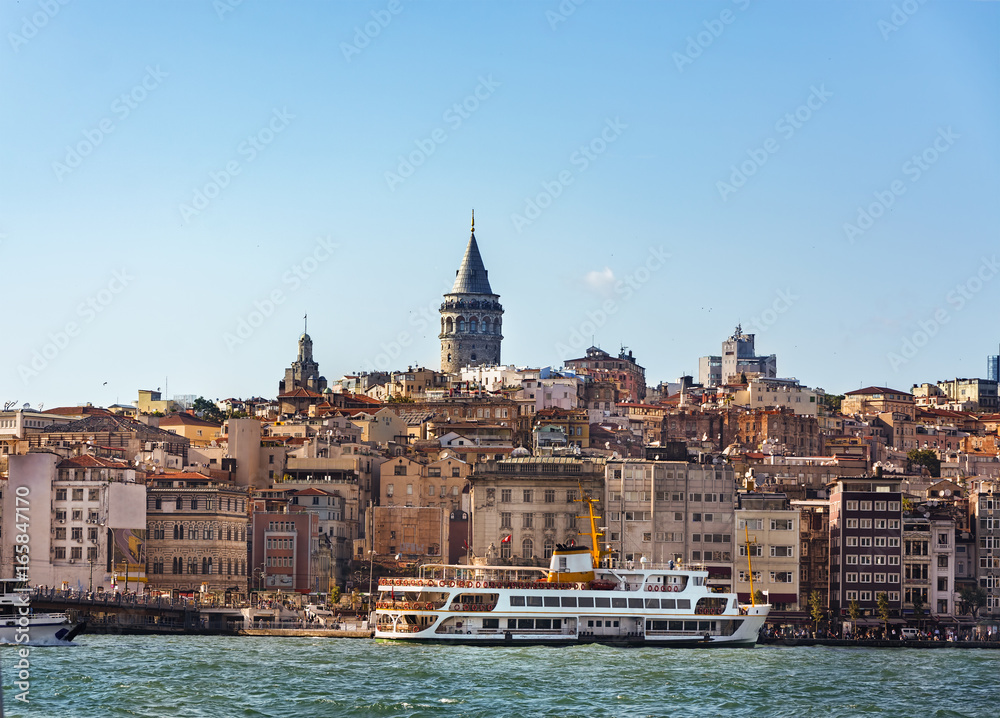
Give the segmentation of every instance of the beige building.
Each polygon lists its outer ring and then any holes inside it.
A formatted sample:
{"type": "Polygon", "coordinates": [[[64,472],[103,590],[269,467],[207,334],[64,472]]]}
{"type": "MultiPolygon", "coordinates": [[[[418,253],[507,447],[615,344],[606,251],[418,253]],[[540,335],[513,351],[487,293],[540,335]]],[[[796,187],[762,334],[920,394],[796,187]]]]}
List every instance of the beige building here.
{"type": "Polygon", "coordinates": [[[739,548],[735,561],[735,586],[742,602],[749,602],[751,594],[751,577],[749,567],[752,563],[753,591],[761,590],[776,611],[808,610],[799,602],[799,535],[800,511],[790,507],[787,497],[782,494],[764,494],[748,493],[739,495],[739,506],[736,510],[736,529],[734,541],[739,548]],[[747,538],[749,538],[749,560],[747,538]]]}
{"type": "Polygon", "coordinates": [[[248,495],[246,488],[214,480],[207,475],[195,472],[163,472],[149,477],[146,504],[149,536],[146,561],[149,568],[149,589],[186,593],[201,591],[224,592],[231,589],[243,592],[247,591],[248,571],[247,561],[248,495]]]}
{"type": "Polygon", "coordinates": [[[136,405],[137,410],[139,414],[169,413],[177,410],[177,403],[171,400],[165,400],[161,398],[161,394],[159,390],[139,390],[136,405]]]}
{"type": "Polygon", "coordinates": [[[118,574],[131,576],[130,590],[136,590],[145,581],[143,557],[146,524],[144,476],[124,461],[86,455],[62,458],[53,453],[39,451],[10,458],[10,477],[5,487],[6,499],[3,504],[2,563],[5,577],[10,577],[13,568],[16,536],[26,534],[30,551],[27,575],[32,585],[62,586],[85,591],[111,590],[125,587],[118,580],[118,574]],[[12,529],[18,524],[28,526],[23,533],[12,529]],[[11,499],[20,496],[26,504],[11,499]]]}
{"type": "MultiPolygon", "coordinates": [[[[446,559],[449,539],[449,511],[440,507],[392,505],[374,507],[374,525],[372,534],[375,556],[400,556],[400,560],[427,562],[441,562],[446,559]]],[[[361,560],[367,557],[359,556],[361,560]]]]}
{"type": "Polygon", "coordinates": [[[586,513],[580,491],[600,501],[604,495],[604,476],[605,462],[603,458],[521,457],[499,461],[491,460],[477,465],[469,478],[471,485],[472,552],[491,561],[529,565],[546,565],[557,543],[580,542],[580,532],[588,532],[589,528],[580,516],[586,513]]]}
{"type": "Polygon", "coordinates": [[[182,412],[168,416],[159,419],[158,424],[161,429],[186,437],[192,446],[208,446],[220,439],[221,429],[220,425],[200,418],[191,414],[182,412]]]}
{"type": "Polygon", "coordinates": [[[841,413],[847,415],[867,415],[887,413],[898,413],[907,415],[911,420],[915,418],[916,404],[913,395],[904,391],[883,387],[872,386],[846,393],[841,403],[841,413]]]}
{"type": "Polygon", "coordinates": [[[794,379],[785,379],[758,377],[749,380],[746,388],[735,391],[733,395],[733,404],[754,409],[777,408],[786,408],[797,414],[817,417],[819,401],[817,392],[801,385],[794,379]]]}
{"type": "Polygon", "coordinates": [[[383,408],[373,413],[361,412],[350,418],[351,423],[361,429],[361,441],[379,445],[385,445],[395,443],[405,446],[408,442],[408,428],[406,422],[389,408],[383,408]]]}

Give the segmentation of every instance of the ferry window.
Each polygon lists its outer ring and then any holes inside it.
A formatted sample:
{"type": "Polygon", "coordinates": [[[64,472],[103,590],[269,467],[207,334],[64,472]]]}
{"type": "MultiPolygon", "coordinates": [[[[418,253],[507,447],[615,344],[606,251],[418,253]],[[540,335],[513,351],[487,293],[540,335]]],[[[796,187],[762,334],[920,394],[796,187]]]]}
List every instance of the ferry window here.
{"type": "Polygon", "coordinates": [[[659,599],[645,599],[645,608],[650,608],[659,609],[659,599]]]}
{"type": "Polygon", "coordinates": [[[510,606],[524,606],[525,604],[524,596],[511,595],[510,598],[510,606]]]}
{"type": "MultiPolygon", "coordinates": [[[[598,597],[594,599],[595,607],[610,607],[610,599],[606,597],[598,597]]],[[[581,598],[581,607],[583,604],[581,598]]]]}
{"type": "Polygon", "coordinates": [[[552,619],[552,628],[556,630],[558,630],[562,628],[562,619],[552,619]]]}
{"type": "Polygon", "coordinates": [[[699,631],[709,631],[713,630],[713,622],[709,621],[699,621],[699,631]]]}
{"type": "Polygon", "coordinates": [[[669,631],[679,631],[683,630],[683,621],[669,621],[669,631]]]}
{"type": "Polygon", "coordinates": [[[627,607],[627,601],[625,598],[613,597],[612,600],[612,607],[619,608],[623,608],[627,607]]]}
{"type": "Polygon", "coordinates": [[[688,631],[698,631],[698,621],[684,621],[684,626],[683,630],[688,631]]]}
{"type": "Polygon", "coordinates": [[[613,627],[619,627],[619,621],[615,620],[614,622],[613,620],[613,627]]]}
{"type": "Polygon", "coordinates": [[[577,607],[577,601],[576,597],[561,597],[561,607],[577,607]]]}
{"type": "Polygon", "coordinates": [[[588,623],[588,628],[593,628],[594,626],[594,622],[593,620],[589,620],[588,623]]]}
{"type": "Polygon", "coordinates": [[[677,599],[677,609],[690,609],[691,607],[689,599],[677,599]]]}
{"type": "Polygon", "coordinates": [[[517,626],[517,619],[511,618],[508,621],[507,625],[508,629],[515,629],[517,626]]]}
{"type": "Polygon", "coordinates": [[[661,599],[661,609],[673,610],[676,608],[675,599],[661,599]]]}
{"type": "Polygon", "coordinates": [[[499,619],[493,618],[484,618],[483,621],[483,629],[499,629],[499,619]]]}
{"type": "Polygon", "coordinates": [[[560,605],[559,596],[544,596],[544,606],[549,607],[559,607],[560,605]]]}
{"type": "Polygon", "coordinates": [[[535,628],[541,630],[551,630],[551,619],[535,619],[535,628]]]}
{"type": "Polygon", "coordinates": [[[639,598],[628,598],[628,607],[631,608],[639,608],[639,609],[643,608],[643,599],[639,598]]]}
{"type": "Polygon", "coordinates": [[[532,596],[528,595],[526,599],[527,606],[535,606],[539,607],[542,606],[542,596],[532,596]]]}
{"type": "Polygon", "coordinates": [[[594,607],[594,597],[579,597],[578,602],[579,607],[583,608],[584,607],[594,607]]]}
{"type": "Polygon", "coordinates": [[[517,629],[534,629],[534,619],[517,619],[517,629]]]}

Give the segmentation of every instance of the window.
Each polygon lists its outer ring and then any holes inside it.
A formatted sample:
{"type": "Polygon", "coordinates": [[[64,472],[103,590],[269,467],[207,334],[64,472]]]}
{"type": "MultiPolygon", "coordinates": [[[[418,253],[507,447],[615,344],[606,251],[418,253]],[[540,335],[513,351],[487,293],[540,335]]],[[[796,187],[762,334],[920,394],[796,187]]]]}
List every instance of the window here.
{"type": "Polygon", "coordinates": [[[572,503],[576,501],[576,490],[567,490],[567,503],[572,503]]]}
{"type": "Polygon", "coordinates": [[[523,495],[522,499],[524,503],[532,503],[533,499],[533,491],[530,489],[523,490],[523,495]]]}
{"type": "Polygon", "coordinates": [[[398,464],[393,467],[394,468],[393,475],[398,476],[405,476],[407,472],[406,470],[407,468],[405,464],[398,464]]]}
{"type": "Polygon", "coordinates": [[[792,546],[786,545],[772,545],[770,548],[770,555],[773,557],[790,557],[794,556],[794,551],[792,546]]]}
{"type": "Polygon", "coordinates": [[[71,538],[74,540],[82,540],[83,536],[82,527],[76,527],[71,529],[71,538]]]}
{"type": "Polygon", "coordinates": [[[555,503],[555,489],[546,489],[544,492],[544,499],[545,503],[555,503]]]}
{"type": "Polygon", "coordinates": [[[522,528],[528,529],[533,528],[533,513],[529,512],[522,514],[522,528]]]}
{"type": "Polygon", "coordinates": [[[555,513],[546,513],[543,515],[544,519],[544,528],[551,529],[555,528],[555,513]]]}
{"type": "Polygon", "coordinates": [[[533,546],[533,542],[531,538],[525,538],[522,542],[522,559],[532,559],[534,555],[533,546]]]}
{"type": "Polygon", "coordinates": [[[846,529],[858,529],[858,519],[846,519],[846,529]]]}
{"type": "Polygon", "coordinates": [[[65,501],[67,497],[67,489],[56,489],[56,501],[65,501]]]}
{"type": "Polygon", "coordinates": [[[512,516],[511,512],[500,512],[500,527],[503,528],[508,529],[512,527],[512,516]]]}
{"type": "Polygon", "coordinates": [[[792,530],[794,527],[792,519],[770,519],[770,530],[792,530]]]}
{"type": "Polygon", "coordinates": [[[388,483],[386,487],[386,493],[387,497],[392,497],[394,494],[394,484],[390,483],[388,483]]]}
{"type": "Polygon", "coordinates": [[[738,529],[762,530],[763,526],[763,519],[757,518],[755,519],[739,519],[738,524],[738,529]]]}
{"type": "Polygon", "coordinates": [[[500,499],[501,503],[510,503],[512,500],[512,489],[501,489],[501,497],[500,499]]]}
{"type": "Polygon", "coordinates": [[[88,501],[99,501],[99,489],[88,489],[88,501]]]}
{"type": "Polygon", "coordinates": [[[789,583],[793,582],[793,572],[789,571],[772,572],[770,572],[771,583],[789,583]]]}
{"type": "Polygon", "coordinates": [[[83,501],[83,488],[73,488],[72,491],[72,501],[83,501]]]}
{"type": "Polygon", "coordinates": [[[846,510],[852,512],[858,511],[858,501],[846,501],[846,510]]]}
{"type": "MultiPolygon", "coordinates": [[[[751,544],[749,547],[751,557],[758,557],[762,556],[762,546],[758,544],[751,544]]],[[[739,547],[739,556],[747,556],[747,546],[744,544],[739,547]]]]}
{"type": "Polygon", "coordinates": [[[949,557],[946,555],[938,555],[938,568],[948,568],[949,557]]]}

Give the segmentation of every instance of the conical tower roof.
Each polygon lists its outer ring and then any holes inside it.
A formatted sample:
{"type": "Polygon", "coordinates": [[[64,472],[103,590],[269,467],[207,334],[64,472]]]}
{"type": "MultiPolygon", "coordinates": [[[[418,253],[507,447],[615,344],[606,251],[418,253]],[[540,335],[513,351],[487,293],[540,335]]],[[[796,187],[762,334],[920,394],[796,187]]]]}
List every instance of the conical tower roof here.
{"type": "Polygon", "coordinates": [[[474,222],[470,239],[460,267],[456,273],[456,278],[451,291],[452,294],[493,294],[488,279],[488,273],[484,266],[474,234],[474,222]]]}

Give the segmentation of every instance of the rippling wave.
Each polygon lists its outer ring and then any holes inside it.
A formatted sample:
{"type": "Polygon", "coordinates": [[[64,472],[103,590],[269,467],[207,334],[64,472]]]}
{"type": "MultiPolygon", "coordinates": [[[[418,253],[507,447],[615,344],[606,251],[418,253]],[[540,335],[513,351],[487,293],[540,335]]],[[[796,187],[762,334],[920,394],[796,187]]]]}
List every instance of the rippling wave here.
{"type": "Polygon", "coordinates": [[[380,644],[365,640],[311,638],[123,636],[83,636],[76,647],[32,649],[30,705],[17,702],[12,682],[14,651],[1,647],[7,715],[112,718],[123,716],[244,717],[337,716],[434,717],[556,716],[581,718],[727,716],[752,718],[832,718],[874,715],[884,718],[993,718],[999,713],[994,698],[1000,654],[991,651],[960,649],[880,649],[808,647],[760,647],[753,649],[711,649],[615,648],[603,646],[549,647],[494,647],[380,644]]]}

